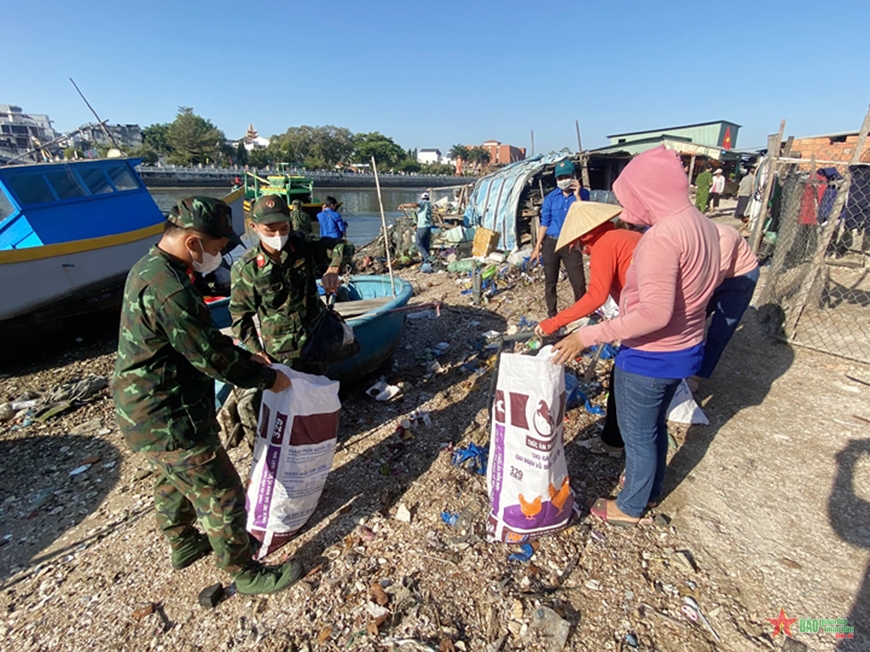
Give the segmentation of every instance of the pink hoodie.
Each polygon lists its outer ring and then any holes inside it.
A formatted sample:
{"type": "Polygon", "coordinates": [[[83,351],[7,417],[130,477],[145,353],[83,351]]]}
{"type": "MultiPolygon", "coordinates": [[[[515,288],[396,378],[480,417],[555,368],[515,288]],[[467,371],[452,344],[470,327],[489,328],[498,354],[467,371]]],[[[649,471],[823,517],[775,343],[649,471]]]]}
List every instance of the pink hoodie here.
{"type": "Polygon", "coordinates": [[[701,214],[689,200],[687,177],[677,153],[661,146],[637,156],[628,164],[614,184],[613,190],[623,208],[621,219],[630,223],[649,227],[635,249],[622,294],[619,318],[580,329],[579,335],[586,346],[618,340],[625,346],[636,349],[659,352],[679,351],[701,344],[704,339],[705,308],[718,282],[720,271],[719,232],[712,222],[701,214]]]}
{"type": "Polygon", "coordinates": [[[721,258],[719,282],[725,279],[745,275],[758,267],[758,260],[747,243],[735,228],[726,225],[716,224],[720,239],[720,250],[721,258]]]}

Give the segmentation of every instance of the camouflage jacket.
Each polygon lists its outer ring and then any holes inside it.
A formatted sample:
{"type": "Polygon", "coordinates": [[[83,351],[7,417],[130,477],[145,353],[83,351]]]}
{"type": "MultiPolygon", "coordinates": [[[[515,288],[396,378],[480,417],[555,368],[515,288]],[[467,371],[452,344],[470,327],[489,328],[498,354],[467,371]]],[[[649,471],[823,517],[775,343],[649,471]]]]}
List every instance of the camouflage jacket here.
{"type": "Polygon", "coordinates": [[[345,264],[349,264],[355,250],[352,244],[342,240],[304,236],[292,231],[281,253],[281,262],[275,262],[257,246],[250,249],[233,265],[229,308],[231,313],[233,333],[245,347],[252,351],[265,352],[273,359],[293,366],[305,341],[306,330],[325,307],[318,295],[316,280],[325,264],[341,268],[345,264]],[[259,320],[262,345],[259,339],[254,321],[255,315],[259,320]]]}
{"type": "Polygon", "coordinates": [[[302,210],[291,210],[290,214],[292,230],[301,232],[307,236],[307,235],[311,234],[311,225],[312,221],[309,214],[302,210]]]}
{"type": "Polygon", "coordinates": [[[112,384],[117,420],[128,444],[134,451],[159,452],[187,449],[218,440],[218,427],[215,411],[214,378],[247,388],[268,388],[274,384],[276,371],[251,360],[251,354],[236,346],[216,328],[201,295],[191,281],[187,265],[154,246],[130,271],[125,288],[120,326],[118,350],[112,384]]]}

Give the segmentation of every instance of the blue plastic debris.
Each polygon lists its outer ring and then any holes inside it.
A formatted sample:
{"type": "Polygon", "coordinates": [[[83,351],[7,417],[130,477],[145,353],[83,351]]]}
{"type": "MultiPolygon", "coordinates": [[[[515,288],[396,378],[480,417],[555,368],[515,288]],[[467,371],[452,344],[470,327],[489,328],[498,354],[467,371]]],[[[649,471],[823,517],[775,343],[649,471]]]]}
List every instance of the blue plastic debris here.
{"type": "MultiPolygon", "coordinates": [[[[616,347],[609,343],[602,345],[604,347],[600,356],[600,359],[603,360],[612,359],[616,357],[617,351],[616,347]]],[[[598,346],[592,346],[589,350],[593,356],[597,350],[598,346]]]]}
{"type": "Polygon", "coordinates": [[[527,543],[520,546],[521,552],[511,553],[508,558],[508,561],[528,562],[534,554],[534,550],[531,544],[527,543]]]}
{"type": "Polygon", "coordinates": [[[533,330],[538,324],[538,322],[533,320],[528,320],[525,316],[521,316],[517,324],[518,330],[533,330]]]}
{"type": "Polygon", "coordinates": [[[455,526],[459,517],[459,513],[452,513],[448,511],[443,511],[445,512],[441,512],[441,518],[443,522],[449,526],[455,526]]]}
{"type": "Polygon", "coordinates": [[[599,406],[592,405],[588,398],[580,388],[579,380],[572,374],[565,373],[566,399],[566,405],[568,409],[580,404],[584,404],[586,411],[591,414],[600,416],[605,414],[604,409],[599,406]]]}
{"type": "Polygon", "coordinates": [[[452,465],[461,467],[481,475],[485,475],[488,461],[488,449],[479,447],[470,442],[467,446],[458,448],[454,452],[451,460],[452,465]]]}

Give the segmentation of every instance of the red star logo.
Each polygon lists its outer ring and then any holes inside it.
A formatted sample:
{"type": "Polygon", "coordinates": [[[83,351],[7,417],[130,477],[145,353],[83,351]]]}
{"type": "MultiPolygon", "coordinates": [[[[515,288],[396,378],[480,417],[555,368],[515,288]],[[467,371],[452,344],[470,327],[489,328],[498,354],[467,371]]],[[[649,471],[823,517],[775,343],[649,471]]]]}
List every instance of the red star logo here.
{"type": "Polygon", "coordinates": [[[788,637],[792,637],[790,629],[790,625],[796,622],[799,619],[789,619],[785,616],[783,608],[781,608],[778,618],[766,620],[775,626],[773,637],[774,639],[779,635],[782,630],[788,637]]]}

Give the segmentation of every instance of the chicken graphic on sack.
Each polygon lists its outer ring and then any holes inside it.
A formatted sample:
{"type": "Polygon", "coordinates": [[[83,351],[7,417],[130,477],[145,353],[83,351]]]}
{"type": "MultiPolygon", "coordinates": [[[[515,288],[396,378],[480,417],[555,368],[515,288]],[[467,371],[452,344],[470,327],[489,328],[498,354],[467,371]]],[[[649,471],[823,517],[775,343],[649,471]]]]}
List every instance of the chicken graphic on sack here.
{"type": "Polygon", "coordinates": [[[538,434],[542,437],[548,438],[552,435],[553,429],[553,420],[549,405],[543,400],[541,400],[537,409],[533,416],[533,425],[538,434]]]}
{"type": "Polygon", "coordinates": [[[549,494],[551,499],[551,503],[557,507],[560,513],[563,511],[565,503],[570,495],[570,488],[569,477],[566,475],[562,482],[561,487],[558,491],[552,483],[549,484],[549,494]]]}
{"type": "Polygon", "coordinates": [[[524,499],[523,495],[519,494],[519,499],[522,513],[525,515],[526,519],[531,520],[541,512],[542,506],[542,501],[540,496],[537,496],[534,500],[530,502],[524,499]]]}

